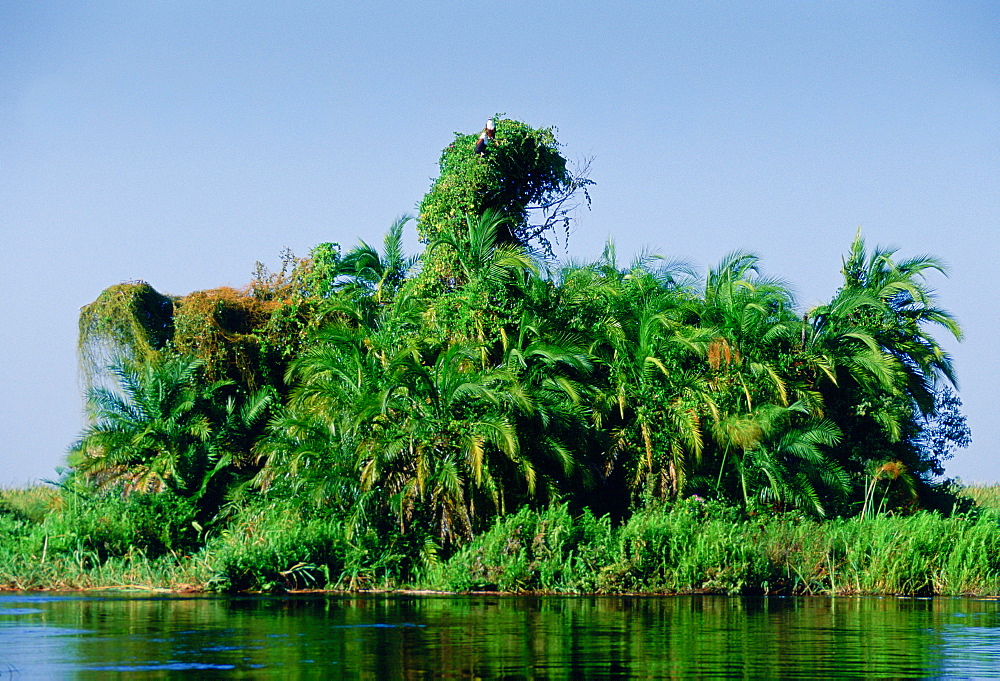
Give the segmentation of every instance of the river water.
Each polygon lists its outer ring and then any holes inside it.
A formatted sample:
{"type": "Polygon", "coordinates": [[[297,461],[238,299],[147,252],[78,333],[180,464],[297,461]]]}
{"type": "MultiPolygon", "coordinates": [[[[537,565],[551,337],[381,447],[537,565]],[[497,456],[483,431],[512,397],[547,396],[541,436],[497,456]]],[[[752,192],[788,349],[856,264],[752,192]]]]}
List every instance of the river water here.
{"type": "Polygon", "coordinates": [[[1000,601],[975,599],[807,598],[544,596],[540,597],[403,595],[320,596],[155,596],[118,593],[84,594],[0,593],[0,679],[121,678],[166,678],[177,676],[208,678],[799,678],[845,677],[940,678],[1000,678],[1000,601]]]}

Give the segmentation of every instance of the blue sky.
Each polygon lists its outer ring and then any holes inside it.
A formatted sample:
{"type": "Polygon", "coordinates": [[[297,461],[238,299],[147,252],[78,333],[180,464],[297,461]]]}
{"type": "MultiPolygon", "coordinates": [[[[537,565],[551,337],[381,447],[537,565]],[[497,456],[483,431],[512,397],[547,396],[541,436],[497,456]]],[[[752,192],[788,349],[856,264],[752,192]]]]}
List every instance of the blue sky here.
{"type": "Polygon", "coordinates": [[[567,159],[592,160],[593,210],[580,213],[568,256],[594,258],[610,235],[624,258],[646,247],[704,270],[737,248],[760,253],[765,272],[791,282],[803,311],[830,298],[838,285],[841,260],[859,226],[870,245],[898,245],[901,257],[930,253],[949,263],[952,276],[932,278],[942,304],[964,324],[966,341],[950,343],[975,444],[948,464],[948,473],[968,481],[1000,481],[996,457],[1000,426],[994,407],[1000,375],[998,354],[1000,183],[1000,4],[993,2],[634,2],[179,2],[6,2],[0,15],[0,320],[0,487],[52,477],[82,425],[75,355],[77,313],[108,285],[139,278],[170,295],[247,282],[256,260],[277,268],[282,248],[304,255],[318,242],[377,242],[396,216],[412,212],[435,175],[438,156],[456,131],[475,133],[495,111],[537,126],[556,126],[567,159]]]}

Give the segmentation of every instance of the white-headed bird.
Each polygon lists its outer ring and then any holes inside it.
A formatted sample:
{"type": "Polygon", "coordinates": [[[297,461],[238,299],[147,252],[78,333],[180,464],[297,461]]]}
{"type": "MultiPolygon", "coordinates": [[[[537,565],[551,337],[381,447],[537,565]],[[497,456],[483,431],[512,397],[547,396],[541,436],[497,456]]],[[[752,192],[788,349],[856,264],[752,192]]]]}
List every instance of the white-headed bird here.
{"type": "Polygon", "coordinates": [[[481,156],[485,156],[485,152],[488,144],[494,140],[495,136],[495,124],[492,118],[487,120],[486,126],[479,137],[475,147],[475,153],[481,156]]]}

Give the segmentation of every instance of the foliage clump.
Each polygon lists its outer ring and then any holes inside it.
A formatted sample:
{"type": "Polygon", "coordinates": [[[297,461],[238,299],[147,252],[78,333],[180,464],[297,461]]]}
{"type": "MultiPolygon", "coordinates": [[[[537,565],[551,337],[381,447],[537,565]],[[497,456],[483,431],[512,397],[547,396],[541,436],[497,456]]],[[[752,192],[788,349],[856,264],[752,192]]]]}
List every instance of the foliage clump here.
{"type": "Polygon", "coordinates": [[[173,336],[173,298],[160,293],[143,280],[113,285],[102,291],[96,300],[82,308],[79,319],[78,345],[81,369],[86,387],[94,385],[98,377],[115,358],[122,356],[134,358],[140,361],[152,361],[159,351],[169,343],[173,336]]]}
{"type": "MultiPolygon", "coordinates": [[[[576,173],[571,172],[564,157],[560,154],[554,128],[533,128],[521,122],[497,116],[495,137],[481,154],[476,153],[478,135],[455,133],[455,140],[444,149],[439,162],[440,174],[420,204],[418,233],[424,243],[431,244],[443,238],[462,240],[468,237],[467,218],[493,213],[502,218],[497,224],[496,239],[499,245],[515,245],[552,254],[551,236],[559,224],[568,238],[571,212],[580,195],[589,203],[588,187],[594,183],[587,177],[587,167],[576,173]]],[[[444,249],[424,263],[424,270],[430,276],[450,278],[457,267],[455,255],[444,249]]]]}
{"type": "Polygon", "coordinates": [[[251,391],[268,386],[280,389],[287,361],[296,354],[311,331],[318,326],[322,318],[320,302],[329,297],[335,285],[340,258],[339,246],[328,242],[315,247],[308,258],[298,258],[286,250],[282,255],[282,268],[273,273],[258,261],[252,282],[243,288],[221,287],[173,297],[159,293],[145,282],[127,282],[106,288],[95,301],[81,309],[79,344],[86,387],[96,385],[112,363],[123,358],[146,364],[157,362],[161,352],[194,356],[203,363],[205,378],[210,381],[229,380],[251,391]]]}
{"type": "Polygon", "coordinates": [[[192,293],[179,300],[174,314],[175,335],[174,346],[176,350],[199,358],[210,368],[209,378],[216,380],[224,378],[239,381],[254,389],[260,387],[258,372],[261,345],[259,336],[254,332],[265,327],[280,302],[272,300],[264,300],[227,287],[192,293]]]}

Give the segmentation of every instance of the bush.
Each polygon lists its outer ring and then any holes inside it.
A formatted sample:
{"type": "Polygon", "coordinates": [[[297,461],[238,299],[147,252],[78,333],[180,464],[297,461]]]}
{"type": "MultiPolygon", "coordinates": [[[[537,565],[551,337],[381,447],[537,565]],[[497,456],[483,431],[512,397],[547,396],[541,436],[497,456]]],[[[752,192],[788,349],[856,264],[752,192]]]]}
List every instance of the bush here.
{"type": "Polygon", "coordinates": [[[246,510],[234,519],[230,526],[206,544],[204,552],[215,574],[208,586],[217,591],[239,591],[251,589],[273,590],[328,586],[331,574],[338,577],[343,571],[349,547],[341,521],[330,517],[305,518],[298,510],[289,508],[255,507],[246,510]]]}
{"type": "Polygon", "coordinates": [[[576,518],[571,516],[566,505],[556,505],[540,512],[526,507],[514,514],[497,520],[490,530],[476,538],[444,563],[429,565],[424,576],[425,583],[432,588],[457,591],[482,590],[567,592],[593,592],[598,590],[600,568],[606,561],[605,552],[611,537],[610,522],[607,517],[596,519],[588,510],[576,518]]]}
{"type": "Polygon", "coordinates": [[[617,534],[616,559],[606,575],[607,588],[614,590],[654,592],[685,592],[704,591],[738,593],[762,591],[774,578],[773,568],[762,543],[754,539],[760,535],[761,527],[752,522],[738,519],[736,509],[692,497],[671,505],[662,504],[648,507],[634,514],[617,534]]]}
{"type": "Polygon", "coordinates": [[[111,557],[118,557],[139,551],[151,558],[179,551],[190,550],[198,545],[199,532],[195,520],[196,509],[193,502],[167,491],[145,494],[135,493],[123,496],[120,490],[111,490],[86,499],[68,495],[62,512],[48,514],[39,528],[47,539],[49,551],[66,552],[85,550],[94,552],[98,561],[102,562],[111,557]]]}
{"type": "Polygon", "coordinates": [[[21,489],[14,489],[0,490],[0,514],[11,515],[32,523],[40,523],[51,511],[61,508],[63,499],[57,488],[47,486],[36,485],[21,489]]]}

